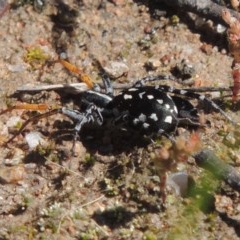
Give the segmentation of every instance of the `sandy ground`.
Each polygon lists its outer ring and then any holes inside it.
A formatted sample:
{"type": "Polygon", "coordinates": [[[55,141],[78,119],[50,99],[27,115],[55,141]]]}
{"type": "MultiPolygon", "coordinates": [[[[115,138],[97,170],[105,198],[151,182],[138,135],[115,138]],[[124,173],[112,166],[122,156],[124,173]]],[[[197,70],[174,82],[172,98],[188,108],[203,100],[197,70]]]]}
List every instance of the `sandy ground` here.
{"type": "MultiPolygon", "coordinates": [[[[73,128],[73,123],[67,118],[59,114],[42,119],[27,126],[23,133],[5,147],[1,146],[0,166],[0,239],[194,239],[240,239],[240,206],[239,193],[196,166],[192,157],[178,156],[179,150],[169,149],[170,141],[159,138],[153,142],[110,130],[85,128],[81,134],[81,140],[76,143],[76,156],[71,156],[72,136],[68,130],[73,128]],[[183,198],[162,183],[165,173],[185,171],[194,184],[193,189],[201,189],[194,196],[188,195],[183,198]],[[30,148],[26,141],[27,136],[34,131],[42,143],[36,148],[30,148]],[[171,155],[169,160],[161,162],[165,153],[171,155]],[[196,199],[205,199],[200,202],[196,199]]],[[[37,11],[29,4],[14,7],[5,12],[1,17],[0,44],[0,106],[3,110],[8,104],[13,105],[17,99],[7,97],[23,86],[35,86],[79,82],[79,77],[68,71],[57,61],[59,54],[63,53],[67,55],[69,61],[79,67],[97,83],[101,80],[100,72],[95,63],[95,59],[99,60],[116,85],[130,83],[149,75],[168,74],[185,60],[192,71],[192,83],[196,86],[227,87],[232,85],[231,74],[232,57],[228,55],[226,36],[216,32],[215,24],[208,21],[201,21],[192,15],[178,13],[176,9],[159,8],[157,1],[134,1],[130,0],[100,1],[70,1],[47,2],[43,9],[37,11]]],[[[178,132],[186,149],[187,142],[201,142],[201,148],[210,148],[220,157],[238,169],[240,164],[239,141],[239,131],[220,114],[211,112],[202,117],[211,123],[199,131],[200,140],[189,137],[190,129],[179,128],[178,132]]],[[[18,129],[25,120],[34,114],[21,110],[17,110],[1,115],[0,122],[1,127],[0,140],[2,144],[18,129]]],[[[22,100],[34,103],[46,103],[52,106],[74,105],[71,100],[80,101],[78,96],[45,91],[32,95],[18,95],[22,100]]],[[[230,117],[238,121],[239,113],[231,107],[231,98],[225,98],[223,106],[230,117]]],[[[218,92],[210,95],[214,97],[221,96],[218,92]]],[[[182,86],[174,83],[178,88],[182,86]]]]}

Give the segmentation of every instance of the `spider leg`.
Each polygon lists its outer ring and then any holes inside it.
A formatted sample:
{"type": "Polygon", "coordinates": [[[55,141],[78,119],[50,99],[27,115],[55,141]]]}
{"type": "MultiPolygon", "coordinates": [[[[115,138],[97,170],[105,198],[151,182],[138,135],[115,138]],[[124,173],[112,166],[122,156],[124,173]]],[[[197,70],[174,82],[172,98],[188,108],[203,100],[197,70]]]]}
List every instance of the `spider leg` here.
{"type": "Polygon", "coordinates": [[[91,90],[94,86],[93,82],[90,77],[81,70],[74,65],[65,60],[61,58],[60,57],[58,61],[66,68],[70,71],[76,73],[79,77],[82,82],[86,83],[87,87],[88,86],[91,90]]]}
{"type": "Polygon", "coordinates": [[[163,80],[169,80],[176,81],[176,80],[173,76],[169,75],[158,75],[156,76],[148,76],[141,79],[134,83],[133,87],[143,87],[143,86],[147,84],[145,83],[152,82],[163,80]]]}
{"type": "Polygon", "coordinates": [[[227,119],[233,124],[237,124],[236,122],[232,120],[232,118],[227,115],[218,105],[209,99],[205,96],[200,94],[185,90],[186,89],[177,89],[173,87],[164,85],[158,85],[160,86],[156,86],[156,90],[157,89],[167,92],[181,95],[182,96],[188,97],[193,99],[197,99],[198,100],[203,101],[209,105],[214,109],[219,112],[227,119]]]}
{"type": "MultiPolygon", "coordinates": [[[[110,78],[109,77],[106,73],[103,73],[102,75],[102,79],[104,87],[105,93],[103,94],[109,95],[107,96],[113,97],[113,89],[110,78]]],[[[101,93],[101,89],[99,85],[98,84],[94,84],[93,88],[91,89],[95,92],[97,92],[101,93]]]]}
{"type": "MultiPolygon", "coordinates": [[[[109,77],[109,76],[103,67],[101,63],[98,59],[95,58],[94,61],[94,63],[98,69],[102,78],[103,86],[104,84],[105,94],[107,95],[113,97],[113,89],[110,78],[109,77]]],[[[98,92],[100,92],[100,88],[98,89],[96,89],[96,86],[94,86],[94,90],[98,92]]]]}
{"type": "Polygon", "coordinates": [[[101,110],[94,104],[89,104],[89,105],[84,113],[74,110],[63,107],[62,109],[59,109],[60,113],[61,113],[78,122],[77,123],[76,127],[79,123],[79,127],[76,128],[77,131],[78,129],[78,133],[81,129],[81,123],[80,125],[81,121],[83,126],[84,123],[95,123],[99,125],[101,125],[103,122],[103,118],[101,112],[101,110]]]}
{"type": "Polygon", "coordinates": [[[110,78],[109,77],[105,72],[102,76],[102,80],[104,85],[105,91],[106,94],[112,97],[113,97],[113,89],[110,78]]]}
{"type": "Polygon", "coordinates": [[[76,142],[78,138],[78,135],[84,125],[90,123],[94,123],[98,125],[102,125],[103,121],[103,117],[99,108],[94,104],[89,104],[89,105],[85,112],[83,113],[82,113],[78,111],[66,108],[62,108],[61,111],[61,113],[76,121],[78,121],[77,122],[74,128],[74,136],[72,149],[71,151],[74,156],[75,154],[75,148],[76,142]]]}
{"type": "MultiPolygon", "coordinates": [[[[74,65],[65,60],[61,58],[59,58],[59,62],[66,68],[70,71],[75,73],[79,75],[79,77],[82,82],[86,83],[87,86],[95,92],[100,92],[100,87],[98,84],[94,84],[91,78],[81,70],[74,65]]],[[[110,79],[105,71],[98,60],[95,60],[97,64],[98,68],[100,68],[100,69],[102,73],[102,79],[105,90],[105,94],[106,94],[112,97],[113,95],[113,88],[110,79]]]]}
{"type": "Polygon", "coordinates": [[[178,112],[178,117],[181,119],[188,119],[192,122],[195,122],[199,124],[199,117],[197,109],[186,99],[182,98],[178,96],[171,96],[177,108],[178,112]]]}
{"type": "MultiPolygon", "coordinates": [[[[215,110],[219,112],[227,119],[232,123],[234,124],[238,124],[230,118],[219,106],[209,99],[205,97],[206,96],[194,92],[190,90],[189,92],[187,89],[181,89],[183,90],[172,88],[174,87],[164,85],[160,85],[155,88],[163,91],[181,95],[191,98],[195,99],[194,98],[199,100],[204,101],[208,104],[212,106],[215,110]]],[[[176,81],[176,80],[173,76],[169,75],[160,75],[156,76],[149,76],[137,81],[133,86],[134,87],[143,87],[146,83],[151,82],[162,80],[171,80],[176,81]]],[[[222,89],[225,90],[227,89],[222,89]]]]}

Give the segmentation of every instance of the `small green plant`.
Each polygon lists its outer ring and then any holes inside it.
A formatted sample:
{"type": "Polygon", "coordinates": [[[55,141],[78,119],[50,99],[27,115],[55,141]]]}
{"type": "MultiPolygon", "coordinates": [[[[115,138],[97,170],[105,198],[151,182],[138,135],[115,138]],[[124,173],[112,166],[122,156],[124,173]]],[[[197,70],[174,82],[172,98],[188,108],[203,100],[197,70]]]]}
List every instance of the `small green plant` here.
{"type": "Polygon", "coordinates": [[[94,165],[96,161],[95,157],[92,155],[88,153],[85,155],[84,164],[85,166],[90,167],[94,165]]]}
{"type": "Polygon", "coordinates": [[[31,65],[32,67],[37,68],[38,66],[42,66],[48,59],[49,61],[50,56],[45,53],[40,47],[32,47],[27,50],[27,53],[25,57],[25,61],[31,65]]]}
{"type": "MultiPolygon", "coordinates": [[[[189,204],[182,208],[179,214],[179,220],[172,225],[173,227],[169,230],[168,234],[167,239],[185,239],[187,233],[189,238],[192,238],[189,236],[195,237],[199,234],[198,229],[198,224],[201,218],[202,218],[202,214],[207,214],[210,216],[212,210],[214,206],[214,195],[216,191],[217,191],[219,187],[220,181],[214,177],[212,173],[204,171],[201,175],[196,184],[196,185],[191,188],[189,192],[189,204]]],[[[211,221],[211,218],[208,220],[211,221]]]]}
{"type": "Polygon", "coordinates": [[[179,24],[180,20],[178,16],[177,15],[173,15],[170,19],[170,21],[171,25],[175,26],[179,24]]]}

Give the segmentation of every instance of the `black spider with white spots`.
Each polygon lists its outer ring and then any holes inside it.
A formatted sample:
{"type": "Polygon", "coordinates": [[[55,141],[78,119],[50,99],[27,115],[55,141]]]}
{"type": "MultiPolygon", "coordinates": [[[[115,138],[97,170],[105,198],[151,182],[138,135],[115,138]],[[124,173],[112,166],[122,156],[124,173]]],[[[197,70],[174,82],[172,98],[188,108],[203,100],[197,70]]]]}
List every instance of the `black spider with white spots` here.
{"type": "Polygon", "coordinates": [[[152,82],[168,78],[164,76],[158,76],[154,77],[147,77],[137,82],[130,88],[124,90],[114,97],[113,93],[113,89],[109,79],[107,78],[103,78],[103,82],[105,87],[105,93],[101,93],[98,88],[84,92],[82,98],[82,103],[85,108],[84,112],[63,108],[58,111],[77,121],[75,128],[75,141],[83,125],[88,124],[104,125],[104,122],[110,121],[113,126],[117,126],[134,129],[144,135],[161,134],[169,136],[169,133],[177,127],[179,123],[183,122],[195,125],[199,125],[197,111],[193,105],[187,100],[182,97],[192,98],[204,101],[215,109],[223,114],[228,120],[232,121],[226,113],[213,102],[204,96],[190,91],[178,89],[164,85],[152,86],[146,86],[146,82],[152,82]]]}
{"type": "Polygon", "coordinates": [[[29,122],[58,113],[62,113],[72,119],[76,122],[75,128],[73,151],[79,133],[85,124],[89,124],[102,125],[107,122],[116,127],[127,129],[132,129],[143,135],[165,135],[174,140],[170,134],[179,124],[187,124],[199,126],[199,121],[197,109],[186,99],[191,98],[203,101],[226,117],[230,122],[234,123],[230,117],[217,105],[203,95],[185,89],[176,89],[170,86],[164,85],[150,86],[146,86],[146,83],[153,82],[165,79],[172,79],[170,77],[159,75],[160,76],[147,77],[138,81],[131,87],[122,91],[114,97],[111,83],[108,77],[103,77],[103,83],[106,90],[103,94],[97,84],[93,89],[82,93],[80,110],[75,110],[64,107],[59,109],[55,109],[27,120],[13,137],[6,142],[6,144],[12,141],[26,126],[29,122]]]}
{"type": "Polygon", "coordinates": [[[144,87],[134,87],[121,92],[120,94],[115,97],[106,105],[106,109],[111,109],[116,115],[113,117],[122,118],[128,126],[137,130],[144,134],[161,133],[166,132],[171,130],[171,128],[177,124],[178,112],[177,108],[173,100],[169,95],[158,89],[150,86],[144,87]]]}

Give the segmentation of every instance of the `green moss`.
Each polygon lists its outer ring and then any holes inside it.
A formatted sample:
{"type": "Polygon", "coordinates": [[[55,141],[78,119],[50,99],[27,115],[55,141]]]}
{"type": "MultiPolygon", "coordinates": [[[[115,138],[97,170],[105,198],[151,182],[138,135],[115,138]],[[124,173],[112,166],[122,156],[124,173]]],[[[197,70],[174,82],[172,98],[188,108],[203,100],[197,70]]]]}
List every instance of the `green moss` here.
{"type": "Polygon", "coordinates": [[[41,65],[45,64],[46,61],[49,60],[50,56],[45,53],[40,47],[32,47],[27,50],[27,53],[25,57],[25,61],[31,65],[32,67],[36,67],[37,65],[41,65]]]}
{"type": "Polygon", "coordinates": [[[153,57],[155,54],[151,49],[147,49],[147,52],[146,50],[145,55],[149,58],[153,57]]]}
{"type": "MultiPolygon", "coordinates": [[[[44,146],[40,144],[37,146],[36,152],[37,151],[41,156],[46,157],[50,156],[50,155],[52,152],[54,148],[51,144],[45,145],[44,146]]],[[[54,159],[56,162],[56,160],[53,156],[53,160],[51,157],[52,162],[54,159]]]]}
{"type": "Polygon", "coordinates": [[[50,229],[52,232],[53,233],[57,233],[59,227],[59,223],[54,221],[49,221],[46,226],[46,228],[50,229]]]}
{"type": "Polygon", "coordinates": [[[155,34],[154,33],[151,37],[151,42],[154,44],[156,44],[159,40],[158,36],[155,34]]]}
{"type": "Polygon", "coordinates": [[[146,232],[143,237],[144,240],[157,240],[157,237],[155,236],[156,235],[150,232],[146,232]]]}
{"type": "MultiPolygon", "coordinates": [[[[34,239],[34,237],[36,233],[36,229],[31,226],[20,225],[16,225],[18,226],[11,227],[8,232],[11,235],[16,235],[17,233],[18,238],[21,239],[34,239]]],[[[5,238],[8,239],[10,238],[5,238]]]]}
{"type": "Polygon", "coordinates": [[[180,20],[178,16],[177,15],[173,15],[170,19],[170,21],[171,25],[175,26],[179,24],[180,20]]]}
{"type": "Polygon", "coordinates": [[[127,42],[124,47],[122,51],[120,53],[120,57],[123,58],[127,58],[129,56],[130,50],[132,46],[132,43],[131,42],[127,42]]]}
{"type": "Polygon", "coordinates": [[[86,153],[84,161],[84,165],[88,167],[93,166],[95,164],[96,160],[94,156],[89,153],[86,153]]]}
{"type": "Polygon", "coordinates": [[[198,237],[199,231],[198,226],[199,228],[199,222],[202,221],[203,214],[210,214],[214,206],[214,195],[217,190],[219,186],[219,181],[210,173],[205,170],[198,180],[195,186],[192,187],[189,193],[188,205],[180,207],[182,208],[179,211],[178,216],[176,221],[174,220],[171,222],[172,228],[170,228],[168,232],[167,239],[186,239],[186,235],[187,236],[192,239],[198,237]]]}
{"type": "Polygon", "coordinates": [[[112,196],[110,197],[118,195],[119,191],[117,186],[114,182],[114,181],[108,178],[104,178],[103,183],[102,181],[102,186],[103,184],[105,189],[104,190],[107,196],[112,196]]]}
{"type": "Polygon", "coordinates": [[[82,234],[79,239],[82,240],[90,240],[91,239],[89,235],[87,234],[82,234]]]}
{"type": "Polygon", "coordinates": [[[87,240],[98,239],[98,234],[96,229],[92,230],[94,229],[89,229],[87,233],[83,233],[77,238],[80,240],[87,240]]]}
{"type": "Polygon", "coordinates": [[[32,203],[33,199],[28,196],[24,195],[23,198],[24,203],[25,207],[27,207],[32,203]]]}
{"type": "Polygon", "coordinates": [[[15,126],[16,129],[20,130],[22,126],[22,122],[20,121],[18,121],[15,126]]]}
{"type": "Polygon", "coordinates": [[[81,220],[86,219],[87,216],[86,215],[81,209],[79,209],[75,211],[74,212],[72,215],[73,220],[74,219],[81,220]]]}

